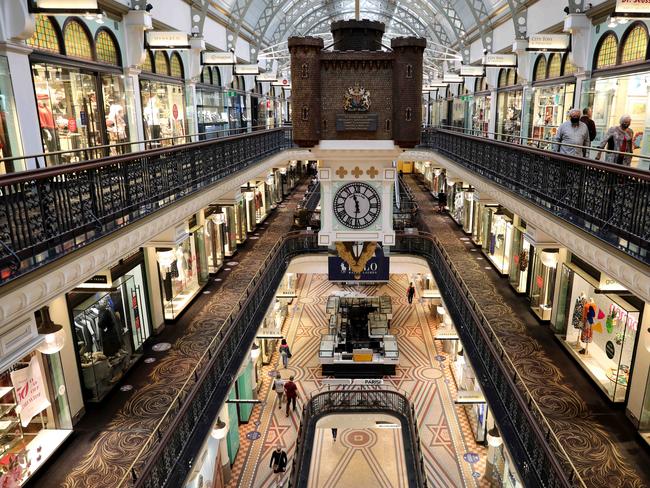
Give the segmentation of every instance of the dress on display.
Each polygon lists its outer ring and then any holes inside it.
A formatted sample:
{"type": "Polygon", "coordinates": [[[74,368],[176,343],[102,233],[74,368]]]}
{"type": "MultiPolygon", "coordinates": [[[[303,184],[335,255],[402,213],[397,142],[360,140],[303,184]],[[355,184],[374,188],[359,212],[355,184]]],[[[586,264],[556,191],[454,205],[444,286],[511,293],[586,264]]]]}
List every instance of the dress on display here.
{"type": "Polygon", "coordinates": [[[576,299],[574,311],[572,319],[572,324],[575,329],[583,329],[583,314],[585,309],[585,305],[587,300],[584,296],[580,296],[576,299]]]}
{"type": "Polygon", "coordinates": [[[102,336],[103,353],[107,356],[114,356],[120,349],[122,345],[121,336],[121,325],[117,319],[112,309],[107,305],[100,308],[98,323],[102,336]]]}
{"type": "Polygon", "coordinates": [[[592,328],[595,316],[596,316],[596,306],[594,302],[590,301],[585,304],[583,311],[583,326],[581,334],[581,341],[585,343],[590,343],[593,339],[593,335],[592,328]]]}

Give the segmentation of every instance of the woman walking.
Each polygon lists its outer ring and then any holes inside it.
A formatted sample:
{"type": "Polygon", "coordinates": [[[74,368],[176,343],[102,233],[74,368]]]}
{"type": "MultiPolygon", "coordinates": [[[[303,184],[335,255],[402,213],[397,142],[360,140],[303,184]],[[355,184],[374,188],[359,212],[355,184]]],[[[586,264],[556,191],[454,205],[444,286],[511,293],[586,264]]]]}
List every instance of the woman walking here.
{"type": "Polygon", "coordinates": [[[292,356],[290,349],[287,343],[286,339],[282,339],[281,344],[279,348],[280,355],[284,369],[288,368],[289,360],[292,356]]]}

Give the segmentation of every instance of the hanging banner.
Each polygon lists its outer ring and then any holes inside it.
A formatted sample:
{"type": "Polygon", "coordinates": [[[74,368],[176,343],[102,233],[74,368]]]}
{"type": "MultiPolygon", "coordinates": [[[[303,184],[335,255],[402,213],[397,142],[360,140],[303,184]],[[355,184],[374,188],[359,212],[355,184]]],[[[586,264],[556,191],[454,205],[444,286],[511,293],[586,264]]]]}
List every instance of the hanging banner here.
{"type": "Polygon", "coordinates": [[[570,42],[570,36],[567,34],[534,34],[529,37],[529,44],[525,51],[544,52],[566,52],[569,50],[570,42]]]}
{"type": "Polygon", "coordinates": [[[16,394],[18,404],[16,410],[20,417],[22,426],[26,428],[32,418],[42,411],[49,407],[50,403],[47,397],[41,370],[37,357],[32,357],[27,367],[14,371],[10,373],[11,380],[16,394]]]}
{"type": "Polygon", "coordinates": [[[515,67],[517,64],[517,54],[486,54],[483,59],[483,66],[494,67],[515,67]]]}
{"type": "Polygon", "coordinates": [[[188,49],[190,48],[187,34],[179,31],[147,31],[146,34],[147,47],[151,49],[188,49]]]}
{"type": "Polygon", "coordinates": [[[33,13],[56,13],[60,14],[67,13],[71,14],[80,13],[89,13],[94,14],[101,13],[101,10],[99,9],[97,0],[32,0],[28,2],[29,11],[33,13]]]}
{"type": "Polygon", "coordinates": [[[469,77],[481,77],[485,76],[485,70],[483,66],[468,66],[462,65],[460,69],[460,76],[469,77]]]}
{"type": "Polygon", "coordinates": [[[445,84],[454,83],[461,83],[465,82],[463,77],[453,73],[444,73],[443,77],[443,81],[445,84]]]}
{"type": "Polygon", "coordinates": [[[343,259],[338,256],[328,256],[328,279],[331,281],[389,281],[389,258],[384,256],[383,250],[381,246],[377,245],[374,256],[369,259],[363,271],[360,276],[359,280],[355,279],[354,271],[353,273],[349,266],[343,259]]]}
{"type": "Polygon", "coordinates": [[[650,2],[647,0],[617,0],[615,10],[611,16],[612,18],[619,17],[644,18],[650,17],[650,2]]]}
{"type": "Polygon", "coordinates": [[[230,52],[221,52],[201,51],[201,65],[232,65],[236,63],[235,54],[230,52]]]}
{"type": "Polygon", "coordinates": [[[236,75],[257,75],[260,73],[259,69],[259,65],[255,64],[237,64],[234,68],[236,75]]]}

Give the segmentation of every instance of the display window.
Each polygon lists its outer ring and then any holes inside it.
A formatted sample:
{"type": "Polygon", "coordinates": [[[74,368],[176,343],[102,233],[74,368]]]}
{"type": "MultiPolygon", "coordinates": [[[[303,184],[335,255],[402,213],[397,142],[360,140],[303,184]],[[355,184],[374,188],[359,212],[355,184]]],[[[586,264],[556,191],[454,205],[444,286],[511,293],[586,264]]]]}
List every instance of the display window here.
{"type": "Polygon", "coordinates": [[[475,373],[470,363],[465,357],[464,352],[460,345],[460,341],[456,341],[460,350],[454,355],[452,355],[452,371],[458,390],[458,397],[457,402],[462,403],[465,410],[476,442],[482,443],[486,441],[488,408],[475,373]],[[464,403],[464,399],[472,400],[470,402],[464,403]]]}
{"type": "Polygon", "coordinates": [[[223,266],[226,253],[227,229],[225,214],[219,211],[217,207],[213,207],[213,213],[208,214],[204,228],[204,236],[207,258],[207,264],[209,273],[216,273],[223,266]]]}
{"type": "Polygon", "coordinates": [[[63,369],[59,352],[44,355],[35,348],[0,372],[0,426],[1,430],[0,463],[3,468],[0,472],[0,476],[3,486],[23,486],[55,452],[72,433],[72,424],[63,369]]]}
{"type": "Polygon", "coordinates": [[[488,93],[484,95],[475,95],[473,101],[474,104],[472,118],[472,127],[473,135],[487,137],[489,129],[489,125],[491,109],[491,97],[488,93]]]}
{"type": "Polygon", "coordinates": [[[513,289],[518,293],[525,293],[527,289],[530,260],[531,243],[525,233],[525,227],[519,226],[514,226],[513,233],[512,250],[509,267],[509,282],[513,289]]]}
{"type": "Polygon", "coordinates": [[[252,232],[257,224],[261,223],[267,217],[271,207],[267,204],[268,200],[265,181],[259,181],[257,182],[251,182],[246,186],[241,188],[241,192],[244,197],[247,219],[247,228],[248,232],[252,232]]]}
{"type": "Polygon", "coordinates": [[[152,141],[152,147],[166,146],[181,142],[183,140],[171,138],[181,138],[186,134],[185,121],[185,103],[184,88],[182,84],[151,80],[141,79],[140,84],[142,103],[144,131],[145,139],[152,141]]]}
{"type": "Polygon", "coordinates": [[[237,231],[235,219],[235,205],[217,205],[217,213],[223,215],[224,227],[223,239],[225,257],[230,257],[235,254],[237,245],[237,231]]]}
{"type": "Polygon", "coordinates": [[[599,289],[599,282],[573,263],[562,264],[560,280],[560,300],[554,326],[564,345],[613,402],[625,402],[637,333],[639,329],[640,311],[616,294],[608,294],[599,289]]]}
{"type": "Polygon", "coordinates": [[[481,217],[483,221],[482,226],[483,235],[482,240],[482,248],[484,253],[501,274],[507,275],[509,271],[510,258],[512,250],[513,235],[514,231],[511,217],[505,214],[501,207],[485,206],[481,217]]]}
{"type": "Polygon", "coordinates": [[[464,195],[466,190],[463,186],[462,182],[455,182],[452,180],[447,180],[447,206],[449,210],[449,214],[456,223],[462,226],[465,218],[465,201],[464,195]]]}
{"type": "MultiPolygon", "coordinates": [[[[6,56],[0,56],[0,159],[20,156],[22,152],[20,145],[20,134],[11,79],[8,62],[6,56]]],[[[0,174],[21,171],[26,169],[22,160],[11,161],[3,162],[0,168],[0,174]]]]}
{"type": "Polygon", "coordinates": [[[466,107],[466,103],[462,97],[455,97],[452,101],[452,126],[455,128],[464,129],[465,127],[466,107]]]}
{"type": "Polygon", "coordinates": [[[545,322],[550,321],[553,308],[553,295],[555,287],[556,275],[558,259],[558,249],[544,249],[536,248],[530,245],[530,276],[529,297],[531,308],[538,319],[545,322]]]}
{"type": "MultiPolygon", "coordinates": [[[[130,151],[130,138],[129,115],[133,110],[132,104],[127,101],[123,78],[120,71],[121,61],[120,49],[111,31],[101,27],[93,38],[83,21],[73,17],[66,19],[61,34],[58,22],[50,17],[37,15],[35,34],[26,42],[36,50],[30,57],[32,62],[32,72],[44,152],[69,151],[103,145],[110,145],[109,154],[114,155],[130,151]],[[60,58],[51,56],[52,53],[82,60],[88,63],[83,69],[63,63],[60,58]]],[[[75,162],[86,158],[106,156],[104,149],[77,153],[65,153],[48,157],[46,161],[49,165],[75,162]]]]}
{"type": "Polygon", "coordinates": [[[474,191],[470,189],[470,190],[463,192],[464,194],[463,204],[464,208],[463,229],[467,234],[471,234],[473,226],[474,220],[474,208],[473,204],[474,198],[474,191]]]}
{"type": "Polygon", "coordinates": [[[207,261],[204,230],[200,226],[190,230],[190,234],[178,244],[170,249],[157,249],[157,257],[159,266],[163,295],[164,315],[166,320],[175,320],[180,314],[191,302],[207,282],[209,275],[207,261]]]}
{"type": "MultiPolygon", "coordinates": [[[[530,106],[528,133],[534,141],[528,142],[532,145],[543,148],[549,148],[551,143],[545,144],[536,140],[551,141],[555,136],[559,127],[567,118],[567,112],[573,105],[575,86],[575,82],[546,86],[534,86],[532,90],[532,102],[530,106]]],[[[555,58],[560,59],[556,55],[555,58]]]]}
{"type": "Polygon", "coordinates": [[[196,92],[198,128],[202,139],[207,139],[227,135],[225,131],[228,129],[228,115],[225,106],[224,94],[220,87],[209,87],[197,86],[196,92]]]}
{"type": "Polygon", "coordinates": [[[143,268],[141,264],[132,269],[133,274],[126,274],[111,282],[97,284],[93,281],[86,283],[87,289],[79,287],[67,296],[69,306],[72,311],[72,330],[79,362],[85,398],[90,402],[99,402],[111,391],[123,376],[141,356],[145,340],[150,336],[151,332],[143,268]]]}
{"type": "Polygon", "coordinates": [[[650,373],[647,380],[639,423],[639,431],[642,438],[650,445],[650,373]]]}
{"type": "MultiPolygon", "coordinates": [[[[234,89],[228,90],[226,101],[229,125],[230,129],[238,129],[245,130],[248,126],[247,101],[247,96],[245,92],[234,89]]],[[[243,86],[243,81],[241,83],[243,86]]]]}
{"type": "Polygon", "coordinates": [[[497,112],[497,131],[501,140],[518,143],[521,132],[521,118],[523,91],[520,90],[499,92],[497,98],[498,111],[497,112]]]}

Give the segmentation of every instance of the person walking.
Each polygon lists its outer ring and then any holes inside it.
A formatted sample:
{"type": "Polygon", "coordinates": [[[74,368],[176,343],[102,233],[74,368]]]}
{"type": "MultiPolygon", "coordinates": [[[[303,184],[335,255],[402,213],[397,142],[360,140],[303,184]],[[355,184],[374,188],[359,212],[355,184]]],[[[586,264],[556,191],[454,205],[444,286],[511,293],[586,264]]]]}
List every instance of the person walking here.
{"type": "Polygon", "coordinates": [[[407,290],[407,299],[409,304],[413,304],[412,303],[415,293],[415,288],[412,282],[411,282],[407,290]]]}
{"type": "Polygon", "coordinates": [[[290,349],[287,343],[286,339],[282,339],[281,344],[279,348],[280,355],[284,369],[288,368],[289,360],[292,356],[290,349]]]}
{"type": "Polygon", "coordinates": [[[284,394],[284,390],[285,380],[283,380],[281,374],[278,372],[273,382],[273,388],[277,395],[278,399],[278,408],[281,409],[282,407],[282,402],[284,394]]]}
{"type": "Polygon", "coordinates": [[[587,125],[580,121],[580,110],[574,108],[569,111],[569,120],[560,125],[554,139],[555,143],[553,145],[552,150],[561,154],[571,156],[576,156],[581,155],[585,158],[587,149],[590,145],[589,132],[587,125]],[[582,148],[574,147],[576,146],[582,146],[582,148]]]}
{"type": "Polygon", "coordinates": [[[332,438],[333,436],[333,442],[336,442],[337,436],[338,428],[331,428],[332,438]]]}
{"type": "Polygon", "coordinates": [[[290,376],[289,380],[284,385],[284,389],[286,397],[286,417],[289,417],[290,407],[291,403],[293,406],[293,411],[297,410],[296,409],[296,402],[298,394],[297,386],[294,382],[294,376],[290,376]]]}
{"type": "MultiPolygon", "coordinates": [[[[633,149],[633,139],[634,135],[631,128],[630,130],[631,118],[628,114],[621,117],[619,126],[614,126],[608,129],[598,147],[603,150],[606,145],[608,150],[617,151],[620,153],[629,153],[629,155],[614,153],[607,153],[605,157],[605,161],[611,163],[627,166],[631,165],[633,149]]],[[[602,152],[599,152],[595,159],[600,160],[602,152]]]]}
{"type": "Polygon", "coordinates": [[[438,212],[440,213],[444,213],[446,205],[447,205],[447,196],[445,192],[444,191],[440,191],[437,198],[438,200],[438,212]]]}
{"type": "Polygon", "coordinates": [[[592,118],[592,109],[588,107],[583,109],[583,114],[579,121],[583,122],[587,126],[589,135],[590,142],[594,141],[597,135],[597,131],[595,123],[592,118]]]}
{"type": "Polygon", "coordinates": [[[273,469],[273,473],[277,474],[276,475],[276,485],[280,486],[282,475],[286,470],[286,467],[288,463],[288,459],[287,454],[282,448],[280,444],[278,444],[275,451],[272,453],[269,467],[273,469]]]}

